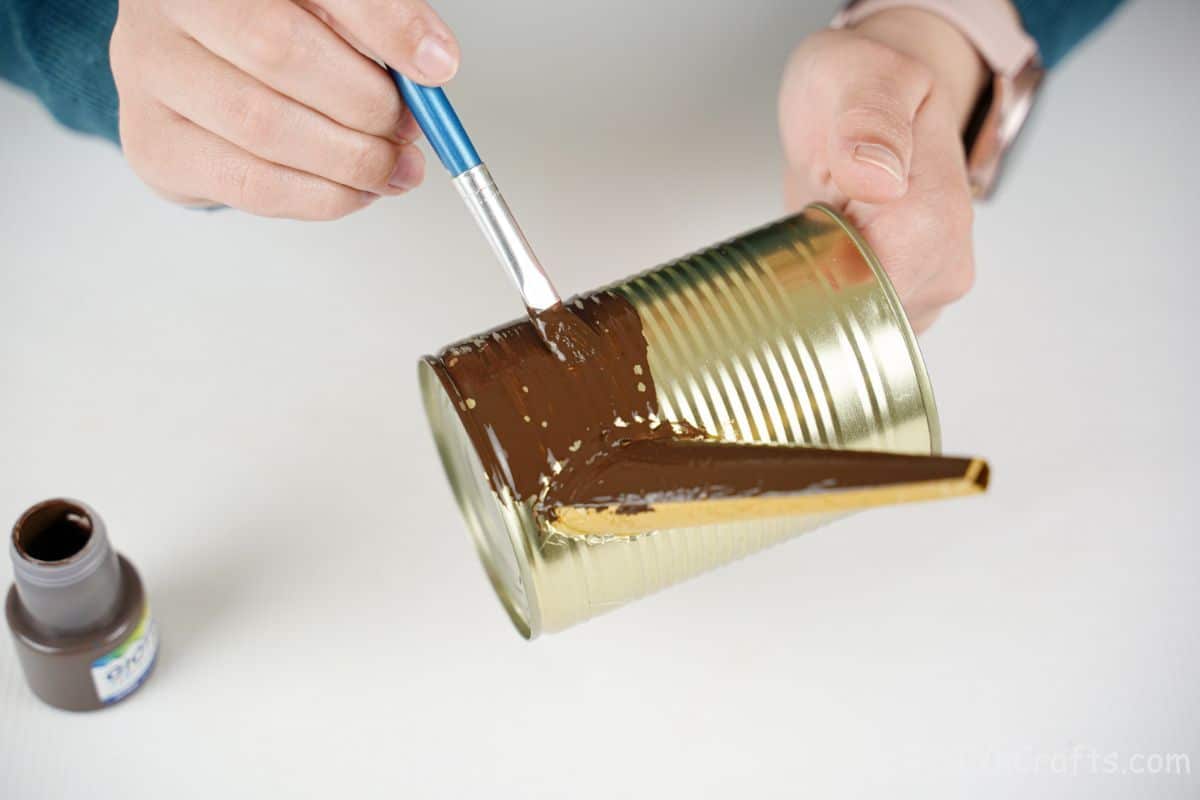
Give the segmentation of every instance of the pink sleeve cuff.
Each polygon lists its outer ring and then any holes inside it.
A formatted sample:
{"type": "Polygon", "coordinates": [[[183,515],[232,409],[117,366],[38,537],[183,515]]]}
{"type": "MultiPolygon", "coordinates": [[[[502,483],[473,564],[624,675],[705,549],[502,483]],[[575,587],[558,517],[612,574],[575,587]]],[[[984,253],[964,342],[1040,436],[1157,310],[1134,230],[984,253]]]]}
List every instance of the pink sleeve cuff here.
{"type": "Polygon", "coordinates": [[[971,41],[991,70],[998,75],[1013,78],[1038,55],[1037,43],[1024,31],[1017,14],[1007,0],[857,0],[848,5],[833,21],[833,27],[852,26],[874,13],[887,9],[902,8],[915,8],[937,14],[959,29],[971,41]]]}

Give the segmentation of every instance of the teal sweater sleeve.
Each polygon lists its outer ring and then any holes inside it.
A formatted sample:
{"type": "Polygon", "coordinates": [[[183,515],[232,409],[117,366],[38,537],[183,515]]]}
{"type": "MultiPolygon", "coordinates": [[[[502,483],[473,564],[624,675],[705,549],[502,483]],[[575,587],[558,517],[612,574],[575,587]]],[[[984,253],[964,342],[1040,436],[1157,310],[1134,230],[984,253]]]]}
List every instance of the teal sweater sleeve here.
{"type": "MultiPolygon", "coordinates": [[[[62,124],[79,131],[99,136],[119,144],[117,98],[108,57],[108,45],[117,12],[117,0],[0,0],[0,77],[33,92],[62,124]]],[[[1027,30],[1037,40],[1046,66],[1054,66],[1069,50],[1095,28],[1120,4],[1121,0],[1013,0],[1027,30]]]]}
{"type": "Polygon", "coordinates": [[[1071,49],[1102,23],[1123,0],[1013,0],[1026,30],[1037,42],[1043,63],[1048,68],[1055,66],[1071,49]]]}
{"type": "Polygon", "coordinates": [[[117,95],[108,58],[108,46],[117,14],[117,0],[0,0],[0,77],[33,93],[60,123],[75,130],[102,137],[119,144],[117,95]]]}

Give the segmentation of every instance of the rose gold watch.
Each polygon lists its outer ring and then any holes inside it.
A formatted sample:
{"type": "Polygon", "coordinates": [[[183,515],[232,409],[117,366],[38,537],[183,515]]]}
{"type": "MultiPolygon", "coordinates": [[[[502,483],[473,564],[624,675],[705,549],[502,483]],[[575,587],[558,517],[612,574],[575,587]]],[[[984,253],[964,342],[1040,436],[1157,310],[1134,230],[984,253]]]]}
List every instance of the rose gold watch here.
{"type": "Polygon", "coordinates": [[[964,134],[969,179],[974,195],[979,198],[987,197],[996,184],[1004,156],[1013,144],[1027,119],[1044,73],[1035,41],[1024,31],[1016,11],[1007,0],[852,0],[833,20],[832,26],[837,28],[854,25],[874,13],[887,9],[904,7],[925,10],[939,15],[960,30],[974,46],[993,74],[992,84],[983,93],[964,134]]]}

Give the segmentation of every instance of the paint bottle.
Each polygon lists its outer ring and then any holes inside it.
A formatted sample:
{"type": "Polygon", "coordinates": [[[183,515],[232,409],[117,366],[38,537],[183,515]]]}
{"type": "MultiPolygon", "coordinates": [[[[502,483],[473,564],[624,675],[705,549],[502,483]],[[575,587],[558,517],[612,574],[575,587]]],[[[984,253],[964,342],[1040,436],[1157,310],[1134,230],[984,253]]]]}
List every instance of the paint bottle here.
{"type": "Polygon", "coordinates": [[[94,510],[79,501],[53,498],[31,507],[15,522],[10,547],[15,580],[6,597],[6,617],[28,685],[37,696],[51,706],[78,711],[102,708],[128,696],[145,682],[156,660],[158,637],[141,580],[134,566],[111,547],[104,522],[94,510]]]}

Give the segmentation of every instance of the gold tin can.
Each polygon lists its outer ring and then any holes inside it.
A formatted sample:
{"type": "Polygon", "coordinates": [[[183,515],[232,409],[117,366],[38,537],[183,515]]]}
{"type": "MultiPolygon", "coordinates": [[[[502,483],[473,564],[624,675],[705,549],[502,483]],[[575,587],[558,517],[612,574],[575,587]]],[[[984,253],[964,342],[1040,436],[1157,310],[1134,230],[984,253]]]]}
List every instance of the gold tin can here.
{"type": "MultiPolygon", "coordinates": [[[[930,382],[914,335],[890,281],[861,235],[831,208],[814,204],[800,213],[582,297],[611,291],[629,301],[641,321],[648,363],[663,420],[682,421],[728,442],[813,446],[924,455],[940,453],[939,424],[930,382]]],[[[445,361],[462,345],[454,345],[418,365],[424,404],[447,476],[490,580],[517,629],[527,638],[560,630],[655,591],[817,527],[838,515],[824,514],[701,525],[623,537],[564,535],[509,493],[495,491],[463,423],[464,408],[445,361]]]]}

